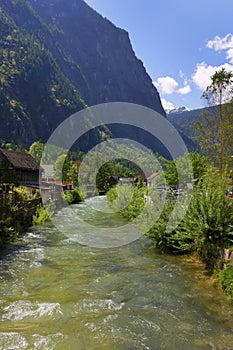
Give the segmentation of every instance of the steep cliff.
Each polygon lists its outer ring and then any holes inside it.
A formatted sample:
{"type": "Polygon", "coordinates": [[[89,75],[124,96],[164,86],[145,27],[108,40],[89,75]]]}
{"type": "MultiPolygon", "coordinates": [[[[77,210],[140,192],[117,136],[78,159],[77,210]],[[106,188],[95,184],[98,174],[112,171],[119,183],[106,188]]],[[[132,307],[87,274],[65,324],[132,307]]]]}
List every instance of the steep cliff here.
{"type": "MultiPolygon", "coordinates": [[[[65,51],[79,66],[87,85],[86,91],[80,76],[74,76],[71,70],[66,68],[64,64],[64,69],[72,82],[78,88],[81,95],[89,105],[105,102],[120,101],[133,102],[151,107],[164,114],[158,94],[141,61],[137,59],[133,51],[127,32],[116,27],[109,21],[90,8],[83,0],[71,0],[67,1],[61,0],[30,0],[32,5],[53,32],[55,38],[56,44],[63,48],[65,51]]],[[[57,53],[54,48],[50,47],[56,57],[58,57],[57,53]]]]}
{"type": "Polygon", "coordinates": [[[1,81],[0,94],[0,114],[1,122],[0,139],[20,141],[26,146],[36,139],[46,140],[59,123],[71,114],[85,107],[105,102],[119,101],[124,102],[131,102],[147,106],[165,115],[157,92],[141,61],[137,59],[133,51],[127,32],[115,26],[92,9],[82,0],[0,0],[0,13],[1,17],[0,36],[0,55],[1,59],[0,76],[1,81]]]}

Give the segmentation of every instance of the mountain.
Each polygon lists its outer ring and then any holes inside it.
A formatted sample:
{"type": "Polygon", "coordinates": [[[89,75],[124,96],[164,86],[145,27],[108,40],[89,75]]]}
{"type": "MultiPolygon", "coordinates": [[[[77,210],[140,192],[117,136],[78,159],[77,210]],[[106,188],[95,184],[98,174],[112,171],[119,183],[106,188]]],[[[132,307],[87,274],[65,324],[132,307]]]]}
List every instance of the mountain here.
{"type": "Polygon", "coordinates": [[[219,107],[217,106],[213,106],[211,107],[207,107],[199,109],[191,110],[192,111],[184,110],[167,114],[167,117],[170,122],[180,130],[181,130],[183,134],[192,139],[193,139],[194,135],[194,124],[199,121],[201,121],[202,115],[204,114],[208,115],[215,114],[219,111],[219,107]]]}
{"type": "MultiPolygon", "coordinates": [[[[130,102],[150,107],[165,116],[158,93],[144,67],[142,62],[135,55],[127,32],[115,26],[92,9],[82,0],[0,0],[0,55],[1,59],[0,74],[0,116],[1,120],[0,139],[9,141],[20,142],[26,147],[37,139],[45,142],[57,126],[70,115],[88,106],[106,102],[130,102]]],[[[127,134],[134,134],[134,130],[128,129],[127,134]]],[[[154,146],[152,139],[148,145],[154,146]]],[[[113,130],[113,134],[117,135],[117,130],[113,130]]],[[[139,137],[143,138],[139,131],[139,137]]],[[[99,138],[95,133],[94,137],[99,138]]]]}
{"type": "Polygon", "coordinates": [[[174,108],[174,109],[165,110],[166,113],[169,114],[180,113],[188,111],[190,111],[187,107],[183,106],[183,107],[174,108]]]}

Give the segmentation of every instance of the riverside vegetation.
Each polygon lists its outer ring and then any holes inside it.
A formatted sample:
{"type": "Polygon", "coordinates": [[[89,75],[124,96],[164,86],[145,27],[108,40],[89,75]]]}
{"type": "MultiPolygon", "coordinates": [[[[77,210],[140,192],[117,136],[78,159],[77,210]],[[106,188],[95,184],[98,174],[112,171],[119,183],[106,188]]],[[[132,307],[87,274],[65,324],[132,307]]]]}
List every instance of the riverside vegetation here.
{"type": "MultiPolygon", "coordinates": [[[[233,268],[228,261],[223,261],[223,249],[232,249],[233,245],[233,234],[231,225],[233,221],[233,200],[226,195],[227,181],[227,177],[211,166],[207,169],[194,187],[189,207],[185,215],[178,226],[171,230],[167,230],[167,226],[176,202],[183,199],[175,199],[167,195],[163,208],[158,220],[156,221],[147,233],[152,242],[152,247],[158,249],[162,252],[178,254],[197,254],[206,264],[209,271],[215,271],[219,276],[219,280],[223,289],[233,301],[233,268]],[[223,263],[227,266],[227,269],[222,271],[219,270],[223,263]]],[[[158,191],[153,190],[141,185],[135,184],[131,201],[131,189],[127,186],[118,185],[107,193],[107,198],[111,206],[130,221],[134,220],[143,211],[143,222],[149,221],[153,211],[159,211],[161,199],[158,191]],[[150,197],[153,200],[149,204],[145,203],[145,195],[150,197]],[[129,202],[128,206],[124,207],[124,202],[129,202]]],[[[179,215],[178,211],[175,215],[179,215]]]]}
{"type": "MultiPolygon", "coordinates": [[[[171,199],[171,195],[167,197],[159,217],[147,233],[152,242],[152,246],[159,249],[163,252],[179,253],[186,254],[195,253],[205,262],[209,271],[215,273],[223,290],[233,302],[233,265],[225,258],[224,250],[233,251],[233,199],[226,195],[231,182],[231,190],[232,188],[233,160],[232,156],[233,142],[232,136],[233,132],[233,72],[227,72],[223,67],[211,77],[211,83],[204,92],[203,96],[216,110],[209,115],[204,113],[202,120],[194,124],[194,131],[200,147],[200,154],[190,153],[193,169],[193,174],[196,181],[193,186],[193,190],[188,208],[184,216],[178,211],[174,214],[178,219],[178,225],[174,225],[174,221],[172,217],[175,201],[171,199]]],[[[129,188],[125,187],[111,189],[107,196],[109,202],[125,217],[132,221],[143,209],[145,223],[149,219],[152,211],[159,211],[159,201],[158,192],[136,185],[131,201],[129,188]],[[145,203],[145,195],[151,198],[150,206],[145,203]],[[124,201],[127,200],[130,204],[124,208],[124,201]]],[[[178,178],[175,163],[171,161],[167,161],[160,158],[160,162],[163,166],[166,181],[166,185],[173,187],[181,185],[178,178]]],[[[183,172],[191,170],[186,168],[185,155],[176,160],[183,172]]],[[[183,198],[183,205],[187,204],[183,198]]]]}
{"type": "Polygon", "coordinates": [[[34,220],[33,217],[33,213],[42,206],[39,205],[40,201],[40,195],[38,191],[33,195],[31,195],[23,188],[14,188],[12,195],[14,199],[9,204],[7,209],[7,213],[2,213],[0,224],[0,250],[5,247],[7,243],[18,238],[20,234],[24,232],[27,227],[31,225],[34,220]]]}

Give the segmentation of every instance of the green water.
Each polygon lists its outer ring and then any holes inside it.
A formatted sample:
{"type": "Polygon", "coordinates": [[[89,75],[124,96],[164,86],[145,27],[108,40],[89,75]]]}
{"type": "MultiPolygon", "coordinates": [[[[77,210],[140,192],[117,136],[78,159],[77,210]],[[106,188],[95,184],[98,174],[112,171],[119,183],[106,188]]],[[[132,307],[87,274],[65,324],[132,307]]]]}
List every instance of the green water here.
{"type": "MultiPolygon", "coordinates": [[[[150,243],[145,237],[119,248],[98,249],[80,245],[77,238],[77,231],[72,224],[72,215],[86,216],[86,203],[72,207],[72,211],[67,209],[58,214],[61,223],[70,234],[63,234],[53,227],[51,223],[39,228],[33,228],[18,242],[5,251],[0,262],[0,348],[5,350],[20,349],[101,350],[158,349],[181,350],[233,349],[233,309],[220,292],[212,286],[201,264],[183,257],[177,257],[157,254],[149,248],[150,243]]],[[[105,224],[113,227],[122,219],[99,213],[95,216],[92,212],[92,218],[97,224],[93,234],[98,236],[98,226],[105,224]]],[[[92,202],[98,206],[104,205],[104,198],[97,198],[92,202]]],[[[81,223],[78,232],[82,230],[81,223]]]]}

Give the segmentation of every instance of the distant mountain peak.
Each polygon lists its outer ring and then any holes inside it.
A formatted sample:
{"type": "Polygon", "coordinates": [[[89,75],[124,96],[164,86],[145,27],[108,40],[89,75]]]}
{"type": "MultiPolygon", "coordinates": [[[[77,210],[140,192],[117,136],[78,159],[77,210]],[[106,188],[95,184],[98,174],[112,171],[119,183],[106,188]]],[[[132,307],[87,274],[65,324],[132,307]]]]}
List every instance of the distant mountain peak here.
{"type": "Polygon", "coordinates": [[[164,111],[168,114],[180,113],[185,112],[187,112],[191,110],[184,106],[181,107],[179,107],[172,109],[166,110],[164,111]]]}

